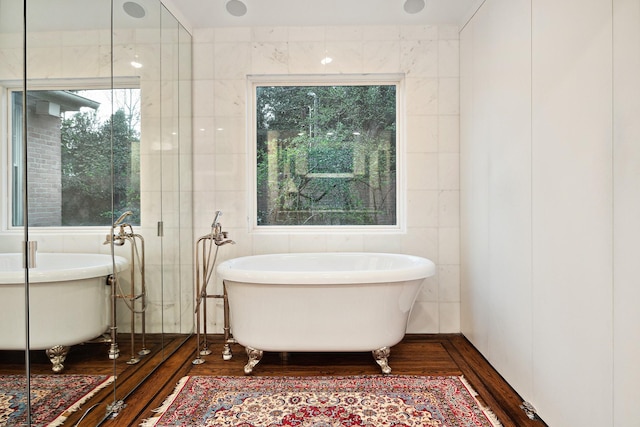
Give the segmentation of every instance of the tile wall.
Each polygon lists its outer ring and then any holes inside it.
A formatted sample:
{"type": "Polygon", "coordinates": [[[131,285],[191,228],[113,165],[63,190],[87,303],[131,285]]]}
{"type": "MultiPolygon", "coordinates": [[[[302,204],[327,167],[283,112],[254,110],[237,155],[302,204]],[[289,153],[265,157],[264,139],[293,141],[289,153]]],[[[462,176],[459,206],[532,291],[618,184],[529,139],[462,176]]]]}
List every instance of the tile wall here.
{"type": "MultiPolygon", "coordinates": [[[[438,266],[436,276],[427,280],[413,310],[408,329],[410,333],[460,332],[459,204],[459,52],[458,28],[454,26],[344,26],[340,27],[273,27],[200,29],[193,32],[194,84],[194,225],[196,237],[208,233],[215,210],[224,211],[220,222],[238,244],[222,246],[218,260],[253,254],[283,252],[338,251],[398,252],[431,258],[438,266]],[[385,233],[251,234],[248,225],[249,176],[247,107],[248,97],[247,75],[328,74],[360,74],[364,73],[403,73],[405,80],[405,159],[406,233],[385,233]],[[319,61],[329,54],[334,60],[323,66],[319,61]]],[[[220,332],[222,313],[218,308],[214,328],[220,332]]]]}

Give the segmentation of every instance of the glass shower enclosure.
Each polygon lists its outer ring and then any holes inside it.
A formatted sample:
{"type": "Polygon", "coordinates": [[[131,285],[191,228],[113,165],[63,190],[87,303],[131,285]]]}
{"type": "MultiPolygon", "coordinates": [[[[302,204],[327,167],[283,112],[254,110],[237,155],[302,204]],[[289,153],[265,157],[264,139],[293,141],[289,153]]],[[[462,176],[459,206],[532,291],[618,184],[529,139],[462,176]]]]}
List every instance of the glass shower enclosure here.
{"type": "Polygon", "coordinates": [[[25,344],[21,349],[0,347],[0,356],[11,363],[0,362],[0,375],[19,375],[24,381],[27,410],[24,415],[27,425],[39,422],[34,406],[47,404],[33,400],[40,380],[79,373],[114,376],[97,410],[107,419],[135,386],[134,378],[145,378],[193,329],[193,290],[191,152],[191,35],[159,0],[81,0],[1,0],[0,5],[0,129],[2,202],[0,232],[0,254],[19,254],[21,276],[18,297],[8,315],[19,327],[3,329],[2,335],[14,334],[25,344]],[[98,295],[76,301],[76,291],[64,288],[48,289],[46,305],[37,300],[47,276],[45,256],[67,254],[75,261],[88,254],[99,254],[109,260],[99,275],[98,295]],[[92,321],[104,326],[104,332],[89,340],[76,333],[92,321]],[[60,349],[41,344],[35,337],[60,335],[60,349]],[[75,316],[65,322],[61,313],[76,313],[64,304],[81,309],[75,316]],[[46,327],[37,319],[47,317],[46,327]],[[56,356],[61,366],[54,370],[56,356]]]}

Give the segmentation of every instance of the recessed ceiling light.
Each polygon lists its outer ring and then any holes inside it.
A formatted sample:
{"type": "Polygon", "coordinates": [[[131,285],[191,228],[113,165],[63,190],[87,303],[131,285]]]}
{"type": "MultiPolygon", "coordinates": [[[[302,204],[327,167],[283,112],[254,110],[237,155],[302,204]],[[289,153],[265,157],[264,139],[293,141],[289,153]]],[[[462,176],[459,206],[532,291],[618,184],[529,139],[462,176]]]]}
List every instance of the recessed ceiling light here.
{"type": "Polygon", "coordinates": [[[228,12],[232,15],[237,17],[244,16],[247,12],[247,7],[242,1],[238,0],[229,0],[226,5],[226,8],[228,12]]]}
{"type": "Polygon", "coordinates": [[[425,5],[425,0],[406,0],[404,4],[404,11],[410,14],[414,14],[418,13],[424,9],[425,5]]]}
{"type": "Polygon", "coordinates": [[[126,13],[130,16],[138,19],[143,18],[146,14],[146,12],[144,8],[139,4],[135,2],[131,1],[128,1],[123,4],[123,8],[126,13]]]}
{"type": "Polygon", "coordinates": [[[328,57],[325,57],[320,61],[322,65],[326,65],[332,62],[333,60],[332,58],[327,56],[328,57]]]}

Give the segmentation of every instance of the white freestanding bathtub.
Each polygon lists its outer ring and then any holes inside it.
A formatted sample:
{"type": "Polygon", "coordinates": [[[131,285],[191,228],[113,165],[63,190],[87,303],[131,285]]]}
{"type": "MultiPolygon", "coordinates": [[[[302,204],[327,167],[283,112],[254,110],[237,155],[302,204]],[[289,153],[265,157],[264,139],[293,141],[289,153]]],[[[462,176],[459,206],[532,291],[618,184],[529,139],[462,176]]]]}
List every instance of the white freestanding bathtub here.
{"type": "MultiPolygon", "coordinates": [[[[53,364],[53,372],[60,372],[69,347],[95,338],[106,332],[110,325],[110,302],[111,290],[105,279],[114,271],[111,256],[100,254],[54,253],[38,253],[36,257],[36,268],[29,269],[29,348],[33,350],[46,350],[53,364]]],[[[0,323],[2,330],[0,337],[0,350],[24,350],[26,346],[25,311],[25,275],[22,263],[22,254],[0,254],[0,323]]],[[[126,270],[128,262],[124,257],[115,256],[116,271],[126,270]]]]}
{"type": "Polygon", "coordinates": [[[228,297],[231,330],[236,341],[246,348],[249,360],[243,371],[248,375],[260,360],[264,351],[283,352],[348,352],[371,351],[384,373],[391,373],[387,358],[391,347],[404,338],[410,312],[424,279],[434,274],[436,265],[428,259],[408,255],[377,253],[299,253],[259,255],[232,259],[217,265],[217,274],[223,280],[228,297]]]}

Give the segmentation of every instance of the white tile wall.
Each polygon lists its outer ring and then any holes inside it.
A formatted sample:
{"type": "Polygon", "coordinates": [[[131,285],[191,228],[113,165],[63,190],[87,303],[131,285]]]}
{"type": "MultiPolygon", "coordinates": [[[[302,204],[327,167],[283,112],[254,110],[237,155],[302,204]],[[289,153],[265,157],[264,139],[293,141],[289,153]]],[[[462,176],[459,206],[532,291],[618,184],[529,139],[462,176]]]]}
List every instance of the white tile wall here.
{"type": "MultiPolygon", "coordinates": [[[[438,274],[428,280],[419,296],[409,323],[409,333],[459,332],[459,171],[458,28],[453,26],[379,26],[371,27],[345,26],[341,27],[271,27],[203,29],[194,31],[194,153],[195,225],[196,235],[206,234],[215,209],[223,210],[222,224],[238,244],[221,248],[219,259],[261,253],[327,251],[383,251],[413,254],[428,257],[438,264],[438,274]],[[357,73],[403,73],[406,77],[406,172],[407,226],[406,233],[370,235],[356,234],[249,234],[248,189],[247,128],[247,75],[292,74],[353,74],[357,73]],[[319,60],[328,55],[334,58],[333,62],[325,66],[319,60]]],[[[221,332],[219,319],[211,326],[221,332]]]]}

